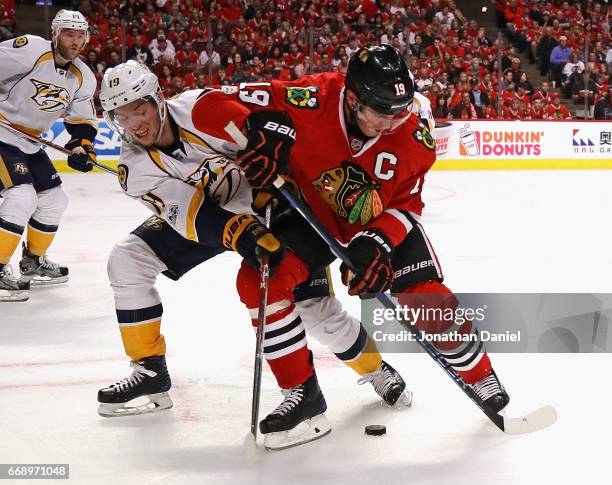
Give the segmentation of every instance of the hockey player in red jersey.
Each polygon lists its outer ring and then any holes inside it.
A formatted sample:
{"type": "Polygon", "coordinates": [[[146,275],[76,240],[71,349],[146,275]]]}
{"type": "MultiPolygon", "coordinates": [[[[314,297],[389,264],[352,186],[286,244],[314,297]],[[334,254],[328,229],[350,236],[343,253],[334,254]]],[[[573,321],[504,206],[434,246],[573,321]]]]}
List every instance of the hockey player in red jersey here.
{"type": "MultiPolygon", "coordinates": [[[[304,77],[294,82],[278,82],[241,85],[234,94],[241,102],[241,108],[233,106],[235,120],[247,135],[248,144],[238,161],[254,187],[267,187],[278,174],[289,168],[313,213],[339,241],[345,244],[351,260],[357,269],[354,273],[342,264],[342,277],[352,296],[389,291],[398,294],[400,303],[414,305],[416,297],[445,308],[454,308],[457,303],[453,294],[444,284],[439,262],[419,220],[423,205],[421,194],[424,177],[435,161],[435,144],[430,132],[410,113],[414,91],[413,78],[401,56],[389,45],[359,49],[351,59],[346,76],[328,73],[304,77]]],[[[282,404],[261,422],[260,427],[266,438],[284,433],[304,422],[308,424],[325,411],[325,401],[317,382],[310,352],[305,344],[268,361],[286,397],[282,404]]],[[[333,259],[316,235],[308,234],[307,225],[296,215],[278,227],[272,226],[273,231],[286,239],[290,250],[270,281],[267,326],[276,328],[297,314],[290,295],[292,288],[306,279],[311,271],[333,259]]],[[[459,374],[496,413],[508,404],[509,397],[494,373],[481,341],[441,343],[438,348],[459,374]]],[[[255,269],[243,264],[236,284],[241,298],[256,321],[259,277],[255,269]]],[[[458,330],[449,323],[418,321],[417,328],[431,332],[476,333],[468,320],[458,330]]]]}

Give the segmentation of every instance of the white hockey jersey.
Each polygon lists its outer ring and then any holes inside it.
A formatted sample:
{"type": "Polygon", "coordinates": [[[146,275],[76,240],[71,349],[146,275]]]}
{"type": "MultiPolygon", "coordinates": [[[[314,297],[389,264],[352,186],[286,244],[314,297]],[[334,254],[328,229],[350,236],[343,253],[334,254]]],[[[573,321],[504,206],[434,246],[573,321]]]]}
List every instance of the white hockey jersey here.
{"type": "MultiPolygon", "coordinates": [[[[180,235],[197,242],[196,217],[206,198],[212,199],[226,210],[235,213],[252,213],[252,190],[245,176],[233,161],[239,146],[218,137],[195,128],[192,119],[192,110],[197,100],[211,90],[198,90],[187,91],[166,102],[169,115],[178,127],[179,145],[171,154],[154,147],[147,147],[134,143],[123,142],[118,168],[120,185],[128,196],[138,199],[156,214],[167,221],[180,235]]],[[[209,116],[213,118],[217,115],[212,111],[209,116]]]]}
{"type": "Polygon", "coordinates": [[[432,132],[435,127],[435,120],[432,113],[431,104],[428,98],[418,92],[415,92],[413,102],[412,112],[417,114],[417,115],[424,125],[432,132]]]}
{"type": "MultiPolygon", "coordinates": [[[[51,42],[40,37],[31,35],[26,35],[0,43],[0,119],[37,136],[48,130],[59,117],[64,116],[64,121],[73,125],[88,124],[97,130],[97,122],[92,98],[96,88],[96,78],[84,62],[77,58],[65,70],[55,65],[51,42]]],[[[40,149],[40,144],[33,144],[3,127],[0,122],[0,141],[15,146],[25,153],[34,153],[40,149]]]]}

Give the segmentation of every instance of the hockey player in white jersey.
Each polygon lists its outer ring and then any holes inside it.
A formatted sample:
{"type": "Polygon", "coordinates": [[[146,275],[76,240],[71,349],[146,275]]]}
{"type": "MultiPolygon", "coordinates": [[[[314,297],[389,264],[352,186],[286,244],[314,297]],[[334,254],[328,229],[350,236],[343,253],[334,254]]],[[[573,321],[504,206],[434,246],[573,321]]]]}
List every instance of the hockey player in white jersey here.
{"type": "Polygon", "coordinates": [[[61,115],[71,139],[65,146],[73,152],[68,157],[68,164],[76,170],[85,171],[91,170],[90,161],[95,161],[93,142],[97,132],[97,124],[92,99],[97,83],[92,72],[77,56],[88,41],[88,23],[80,12],[61,10],[52,21],[52,40],[48,41],[37,36],[27,35],[0,43],[0,194],[3,198],[0,207],[0,301],[24,301],[28,299],[30,285],[61,283],[68,280],[68,268],[50,261],[46,255],[67,204],[67,197],[61,187],[61,180],[48,156],[39,144],[29,141],[10,128],[12,126],[36,136],[47,131],[61,115]],[[20,264],[21,278],[12,277],[8,264],[27,226],[27,233],[20,264]]]}
{"type": "MultiPolygon", "coordinates": [[[[133,60],[105,72],[100,97],[108,124],[121,134],[123,141],[118,171],[121,186],[128,196],[138,199],[156,213],[113,249],[108,262],[108,272],[115,298],[116,310],[125,351],[132,361],[133,375],[99,391],[99,413],[104,416],[121,416],[161,410],[173,406],[167,391],[171,384],[165,361],[165,342],[160,330],[163,309],[154,282],[159,272],[176,280],[195,266],[226,250],[235,250],[254,266],[258,266],[258,256],[262,251],[270,255],[272,267],[279,263],[283,256],[283,244],[253,216],[253,193],[243,174],[233,162],[238,146],[222,129],[233,114],[216,109],[216,101],[225,98],[220,91],[210,89],[188,91],[167,101],[163,99],[156,76],[133,60]],[[204,117],[210,121],[204,131],[195,128],[193,119],[204,117]],[[197,99],[211,100],[202,112],[194,112],[193,107],[197,99]],[[128,402],[145,395],[149,401],[142,405],[133,405],[128,402]]],[[[409,405],[412,397],[400,375],[389,365],[382,362],[378,351],[358,320],[347,314],[331,294],[327,274],[322,271],[296,290],[295,298],[303,320],[296,322],[290,335],[267,336],[264,342],[264,353],[281,358],[288,349],[305,339],[305,329],[361,375],[361,383],[369,382],[384,401],[391,405],[398,403],[409,405]]],[[[316,439],[331,429],[326,420],[317,432],[289,437],[274,437],[279,448],[316,439]]]]}
{"type": "Polygon", "coordinates": [[[432,133],[434,128],[436,126],[431,107],[431,103],[427,97],[420,93],[415,91],[413,101],[412,108],[411,112],[417,115],[423,125],[432,133]]]}

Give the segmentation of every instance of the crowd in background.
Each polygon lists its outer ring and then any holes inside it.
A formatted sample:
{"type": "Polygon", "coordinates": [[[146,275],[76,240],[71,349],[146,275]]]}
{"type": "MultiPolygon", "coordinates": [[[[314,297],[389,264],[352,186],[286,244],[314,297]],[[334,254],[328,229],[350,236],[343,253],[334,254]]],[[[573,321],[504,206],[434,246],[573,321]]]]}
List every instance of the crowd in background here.
{"type": "MultiPolygon", "coordinates": [[[[600,1],[569,2],[565,1],[499,0],[495,2],[499,27],[504,31],[503,39],[465,16],[452,0],[252,0],[126,0],[79,0],[73,6],[84,14],[90,23],[91,39],[84,53],[85,60],[100,80],[106,68],[122,63],[123,56],[145,63],[158,75],[165,95],[170,96],[191,88],[275,79],[291,80],[310,73],[346,71],[351,54],[364,45],[390,43],[405,56],[414,75],[418,90],[430,99],[436,118],[567,119],[571,117],[567,104],[587,102],[591,107],[606,101],[612,118],[609,77],[612,69],[611,29],[612,9],[600,1]],[[521,58],[524,53],[527,62],[536,64],[547,80],[534,86],[523,68],[521,58]],[[585,43],[589,51],[585,59],[585,43]]],[[[5,5],[12,0],[0,0],[5,5]]]]}

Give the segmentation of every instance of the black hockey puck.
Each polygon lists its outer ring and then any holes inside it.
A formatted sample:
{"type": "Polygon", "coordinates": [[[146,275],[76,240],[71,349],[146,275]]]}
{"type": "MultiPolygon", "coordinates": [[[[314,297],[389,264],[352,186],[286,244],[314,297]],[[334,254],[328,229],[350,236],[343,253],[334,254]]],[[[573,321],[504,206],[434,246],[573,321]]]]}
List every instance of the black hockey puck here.
{"type": "Polygon", "coordinates": [[[375,436],[382,436],[386,434],[386,426],[382,425],[369,425],[365,427],[365,433],[366,435],[375,436]]]}

